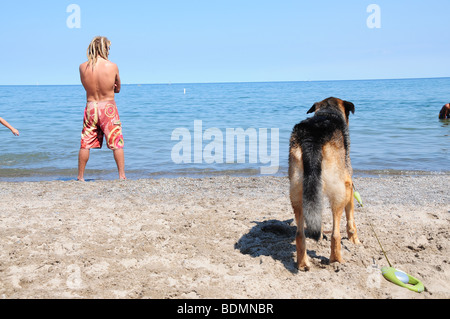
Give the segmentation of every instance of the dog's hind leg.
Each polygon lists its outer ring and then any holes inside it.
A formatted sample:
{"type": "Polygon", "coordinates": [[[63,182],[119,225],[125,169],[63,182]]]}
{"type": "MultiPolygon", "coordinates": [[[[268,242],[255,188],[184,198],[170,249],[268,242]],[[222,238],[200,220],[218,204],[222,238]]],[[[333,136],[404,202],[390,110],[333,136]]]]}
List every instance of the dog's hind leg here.
{"type": "Polygon", "coordinates": [[[303,169],[302,154],[300,148],[291,148],[290,153],[289,178],[290,178],[290,199],[294,211],[297,228],[296,236],[297,266],[299,270],[308,271],[311,267],[307,254],[306,245],[306,238],[304,228],[305,223],[303,211],[303,169]]]}
{"type": "Polygon", "coordinates": [[[344,209],[344,205],[332,205],[333,221],[333,227],[331,239],[331,249],[330,264],[335,262],[344,263],[341,253],[341,242],[340,227],[340,223],[344,209]]]}
{"type": "Polygon", "coordinates": [[[360,242],[357,235],[357,231],[355,222],[354,217],[354,208],[353,189],[353,185],[351,181],[352,180],[346,182],[346,194],[347,204],[345,208],[346,213],[347,225],[347,232],[350,243],[351,242],[354,244],[360,244],[360,242]]]}
{"type": "Polygon", "coordinates": [[[306,243],[306,238],[304,230],[304,218],[301,205],[293,208],[294,210],[297,222],[296,242],[297,256],[297,266],[299,270],[308,271],[311,267],[307,254],[306,243]]]}
{"type": "Polygon", "coordinates": [[[343,213],[347,203],[345,181],[346,181],[345,177],[342,173],[342,169],[339,164],[341,164],[336,159],[335,154],[338,152],[329,147],[324,149],[324,155],[325,162],[323,174],[324,182],[324,191],[328,198],[331,207],[333,224],[331,239],[331,249],[330,264],[336,262],[343,263],[344,261],[341,255],[341,246],[340,223],[343,213]]]}
{"type": "Polygon", "coordinates": [[[297,228],[296,237],[297,263],[298,270],[308,271],[310,268],[310,263],[308,259],[306,247],[306,238],[304,229],[305,221],[304,221],[302,197],[303,189],[302,184],[300,179],[291,182],[291,203],[294,211],[297,228]]]}

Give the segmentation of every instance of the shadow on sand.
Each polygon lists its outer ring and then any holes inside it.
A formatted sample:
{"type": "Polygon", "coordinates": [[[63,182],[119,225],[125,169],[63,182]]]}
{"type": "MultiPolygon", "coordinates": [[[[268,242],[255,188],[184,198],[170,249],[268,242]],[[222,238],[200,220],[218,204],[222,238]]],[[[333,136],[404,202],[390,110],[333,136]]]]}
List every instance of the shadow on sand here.
{"type": "MultiPolygon", "coordinates": [[[[269,256],[276,260],[280,261],[290,273],[297,273],[298,271],[294,255],[296,251],[295,236],[297,227],[292,219],[284,221],[274,220],[269,220],[261,222],[253,222],[255,225],[247,234],[243,235],[235,245],[235,249],[238,249],[242,254],[249,255],[253,257],[265,256],[269,256]]],[[[329,259],[321,256],[318,256],[314,250],[308,250],[307,253],[310,258],[317,259],[320,264],[327,264],[329,259]]]]}
{"type": "Polygon", "coordinates": [[[295,239],[296,227],[292,219],[287,221],[270,220],[259,222],[254,221],[253,223],[256,224],[247,234],[243,235],[235,245],[235,249],[237,249],[243,254],[249,255],[253,257],[265,256],[269,256],[276,260],[281,261],[286,268],[293,273],[297,272],[296,265],[294,259],[294,253],[296,249],[295,244],[295,239]]]}

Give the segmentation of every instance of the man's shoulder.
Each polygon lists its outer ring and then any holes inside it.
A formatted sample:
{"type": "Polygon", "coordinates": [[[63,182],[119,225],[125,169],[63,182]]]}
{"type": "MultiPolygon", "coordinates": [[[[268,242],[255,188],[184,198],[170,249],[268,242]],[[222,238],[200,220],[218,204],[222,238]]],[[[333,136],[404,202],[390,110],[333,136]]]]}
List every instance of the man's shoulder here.
{"type": "Polygon", "coordinates": [[[84,62],[81,64],[80,64],[79,68],[82,69],[80,68],[85,68],[87,66],[88,62],[86,62],[88,61],[84,62]]]}
{"type": "Polygon", "coordinates": [[[117,64],[113,62],[108,60],[106,64],[107,66],[113,68],[117,69],[118,68],[117,64]]]}

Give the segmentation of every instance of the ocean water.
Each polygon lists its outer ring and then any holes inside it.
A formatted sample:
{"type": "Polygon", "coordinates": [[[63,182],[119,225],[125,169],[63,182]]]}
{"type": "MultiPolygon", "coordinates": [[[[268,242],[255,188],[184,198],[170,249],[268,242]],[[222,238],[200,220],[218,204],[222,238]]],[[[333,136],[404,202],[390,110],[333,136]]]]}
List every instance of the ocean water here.
{"type": "MultiPolygon", "coordinates": [[[[224,175],[255,176],[270,174],[280,176],[287,175],[289,140],[293,125],[308,117],[306,113],[315,102],[332,96],[354,102],[356,111],[350,118],[351,157],[355,175],[404,174],[448,174],[450,159],[450,122],[438,120],[439,109],[450,100],[450,78],[429,79],[302,82],[184,84],[124,85],[116,100],[123,126],[127,178],[133,179],[187,176],[191,177],[224,175]],[[244,140],[227,133],[233,131],[242,137],[248,135],[244,140]]],[[[2,142],[0,146],[0,181],[73,180],[77,175],[77,162],[85,103],[85,92],[81,86],[0,86],[0,115],[20,131],[20,137],[14,137],[4,126],[0,127],[2,142]]],[[[117,169],[111,152],[104,143],[103,150],[92,150],[85,177],[89,179],[117,179],[117,169]]]]}

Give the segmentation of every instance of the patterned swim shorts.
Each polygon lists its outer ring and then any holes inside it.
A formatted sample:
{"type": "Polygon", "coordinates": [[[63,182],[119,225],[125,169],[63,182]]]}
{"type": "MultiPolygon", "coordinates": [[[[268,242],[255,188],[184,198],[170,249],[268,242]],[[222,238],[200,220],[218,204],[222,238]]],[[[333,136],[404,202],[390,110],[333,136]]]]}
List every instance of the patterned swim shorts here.
{"type": "Polygon", "coordinates": [[[115,101],[107,101],[103,102],[88,102],[85,110],[84,119],[84,124],[81,136],[81,149],[88,149],[101,148],[103,143],[103,137],[105,136],[108,148],[112,150],[123,149],[124,147],[124,143],[121,123],[115,101]]]}

